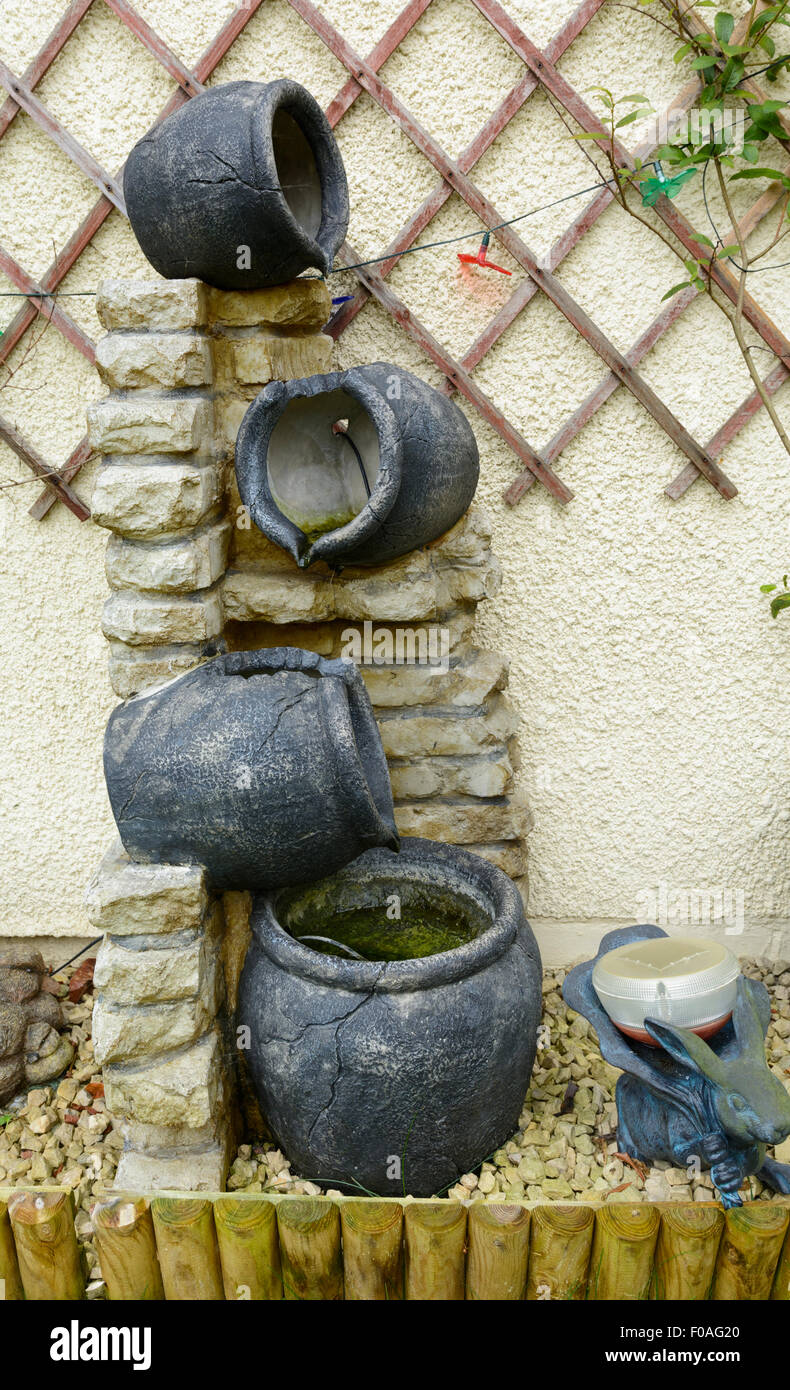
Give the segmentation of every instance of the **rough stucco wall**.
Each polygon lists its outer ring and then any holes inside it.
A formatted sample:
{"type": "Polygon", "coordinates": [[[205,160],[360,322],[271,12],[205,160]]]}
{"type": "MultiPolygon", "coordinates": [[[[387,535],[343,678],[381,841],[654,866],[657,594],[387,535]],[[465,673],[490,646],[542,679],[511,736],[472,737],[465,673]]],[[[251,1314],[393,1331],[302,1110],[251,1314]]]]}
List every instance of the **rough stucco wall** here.
{"type": "MultiPolygon", "coordinates": [[[[676,504],[661,491],[684,461],[646,413],[620,388],[557,464],[576,497],[564,510],[537,486],[514,511],[500,497],[518,469],[513,454],[471,409],[483,459],[479,496],[496,517],[495,546],[505,566],[502,592],[481,616],[481,637],[512,660],[511,688],[523,715],[521,780],[535,817],[530,840],[531,913],[546,926],[638,917],[650,888],[742,892],[746,926],[790,920],[786,736],[782,720],[790,631],[769,618],[757,587],[787,569],[789,460],[760,416],[729,446],[723,465],[741,491],[729,505],[701,480],[676,504]]],[[[84,930],[82,887],[112,831],[99,761],[103,725],[112,702],[99,626],[106,535],[57,507],[41,526],[26,515],[35,487],[0,494],[3,746],[0,755],[5,853],[0,892],[0,932],[74,935],[84,930]]],[[[467,0],[436,0],[382,74],[451,154],[458,154],[521,74],[522,66],[467,0]]],[[[114,169],[166,100],[170,81],[99,0],[39,88],[39,95],[108,168],[114,169]]],[[[605,373],[596,355],[539,295],[480,365],[476,379],[538,447],[605,373]]],[[[558,272],[562,281],[624,350],[656,315],[661,294],[680,277],[672,254],[611,208],[558,272]]],[[[96,198],[89,182],[21,114],[0,146],[0,239],[35,275],[96,198]]],[[[377,255],[436,180],[433,169],[364,93],[338,128],[351,186],[351,243],[364,255],[377,255]]],[[[748,391],[746,372],[712,306],[697,302],[650,355],[641,370],[694,434],[704,440],[748,391]]],[[[594,181],[586,159],[543,96],[537,92],[479,164],[473,176],[506,216],[594,181]]],[[[33,356],[17,348],[0,407],[57,464],[83,434],[85,404],[103,391],[81,356],[49,328],[33,356]]],[[[619,92],[642,90],[659,110],[680,84],[671,39],[623,8],[605,8],[559,64],[580,91],[602,82],[619,92]]],[[[452,246],[405,258],[390,276],[393,287],[452,351],[461,354],[523,274],[498,247],[495,259],[517,271],[512,279],[461,272],[452,246]]],[[[344,82],[344,72],[282,0],[267,0],[212,79],[296,77],[326,104],[344,82]]],[[[231,0],[139,0],[138,9],[187,63],[192,62],[233,8],[231,0]]],[[[339,343],[339,364],[391,358],[436,384],[438,374],[377,306],[370,304],[339,343]]],[[[126,223],[114,212],[64,284],[65,291],[92,289],[105,274],[137,274],[145,265],[126,223]]],[[[21,72],[62,10],[62,0],[6,0],[0,20],[0,55],[21,72]]],[[[365,53],[401,9],[401,0],[323,0],[321,9],[365,53]]],[[[575,8],[571,0],[508,0],[507,8],[543,44],[575,8]]],[[[521,224],[523,238],[541,254],[581,208],[572,202],[521,224]]],[[[790,332],[788,271],[760,275],[756,293],[785,331],[790,332]]],[[[452,195],[422,240],[477,230],[472,213],[452,195]]],[[[100,333],[90,297],[69,299],[67,309],[95,337],[100,333]]],[[[702,228],[699,181],[684,190],[683,207],[702,228]]],[[[26,474],[2,445],[0,471],[9,480],[26,474]]],[[[0,326],[9,321],[20,301],[1,299],[0,326]]],[[[790,390],[776,399],[790,418],[790,390]]],[[[89,467],[77,486],[90,496],[89,467]]]]}

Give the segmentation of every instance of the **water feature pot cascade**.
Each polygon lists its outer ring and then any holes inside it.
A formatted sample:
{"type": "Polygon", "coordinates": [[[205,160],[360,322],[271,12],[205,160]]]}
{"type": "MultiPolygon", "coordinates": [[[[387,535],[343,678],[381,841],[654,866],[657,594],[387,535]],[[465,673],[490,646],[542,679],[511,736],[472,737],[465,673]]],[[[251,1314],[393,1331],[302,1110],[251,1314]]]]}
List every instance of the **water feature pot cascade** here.
{"type": "Polygon", "coordinates": [[[319,105],[306,89],[288,78],[266,83],[236,81],[205,91],[172,114],[134,145],[124,170],[124,193],[131,225],[147,260],[167,279],[196,277],[222,290],[253,290],[288,282],[310,266],[326,274],[346,233],[349,215],[348,188],[343,164],[333,133],[319,105]]]}
{"type": "Polygon", "coordinates": [[[380,1195],[431,1196],[480,1163],[515,1132],[534,1061],[541,1006],[541,965],[537,945],[523,912],[520,894],[507,876],[482,858],[453,846],[408,837],[397,856],[384,849],[372,849],[334,875],[310,886],[257,897],[252,910],[252,940],[242,975],[237,1024],[249,1027],[248,1063],[266,1119],[298,1170],[321,1183],[358,1185],[380,1195]]]}
{"type": "Polygon", "coordinates": [[[398,847],[387,764],[365,686],[356,665],[344,659],[326,660],[302,649],[280,648],[221,655],[163,686],[122,703],[111,714],[105,735],[104,769],[110,801],[124,847],[134,862],[203,864],[216,888],[261,889],[310,881],[333,871],[373,846],[398,847]]]}
{"type": "Polygon", "coordinates": [[[421,380],[390,363],[376,363],[334,373],[267,385],[246,412],[236,441],[236,474],[241,497],[257,527],[304,567],[322,559],[333,566],[381,564],[437,539],[459,520],[471,503],[478,482],[479,460],[475,435],[459,407],[421,380]]]}

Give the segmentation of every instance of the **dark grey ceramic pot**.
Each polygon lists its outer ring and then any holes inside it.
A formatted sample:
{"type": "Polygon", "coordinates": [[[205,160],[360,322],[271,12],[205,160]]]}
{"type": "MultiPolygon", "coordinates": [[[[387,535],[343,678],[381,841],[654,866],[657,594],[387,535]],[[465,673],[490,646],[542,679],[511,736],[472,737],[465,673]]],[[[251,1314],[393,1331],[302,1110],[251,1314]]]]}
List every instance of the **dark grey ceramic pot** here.
{"type": "Polygon", "coordinates": [[[337,869],[371,846],[398,847],[388,770],[366,689],[356,666],[347,660],[328,660],[298,649],[282,648],[222,655],[158,689],[128,700],[112,711],[105,735],[104,769],[111,804],[124,847],[135,862],[202,863],[216,887],[254,890],[308,882],[337,869]]]}
{"type": "Polygon", "coordinates": [[[509,878],[482,858],[453,846],[407,837],[399,855],[372,849],[333,877],[310,888],[257,899],[253,911],[251,944],[242,975],[237,1023],[250,1028],[248,1062],[264,1115],[299,1174],[329,1185],[357,1183],[377,1194],[427,1196],[440,1191],[485,1159],[516,1131],[534,1060],[541,1007],[541,963],[536,941],[524,915],[519,893],[509,878]],[[338,911],[387,903],[396,895],[404,905],[460,909],[478,924],[479,934],[464,945],[422,958],[390,961],[356,960],[322,953],[294,938],[322,913],[328,938],[338,911]]]}
{"type": "Polygon", "coordinates": [[[124,169],[124,193],[131,225],[147,259],[166,278],[198,277],[210,285],[227,290],[250,290],[285,283],[311,266],[326,274],[346,233],[349,213],[348,190],[342,160],[330,126],[314,97],[295,81],[282,79],[265,84],[240,80],[205,91],[171,114],[133,147],[124,169]]]}
{"type": "Polygon", "coordinates": [[[474,433],[459,406],[408,372],[389,363],[376,363],[335,373],[269,384],[246,411],[236,441],[236,473],[241,497],[257,527],[305,567],[320,559],[334,566],[381,564],[437,539],[459,520],[473,499],[479,475],[479,457],[474,433]]]}

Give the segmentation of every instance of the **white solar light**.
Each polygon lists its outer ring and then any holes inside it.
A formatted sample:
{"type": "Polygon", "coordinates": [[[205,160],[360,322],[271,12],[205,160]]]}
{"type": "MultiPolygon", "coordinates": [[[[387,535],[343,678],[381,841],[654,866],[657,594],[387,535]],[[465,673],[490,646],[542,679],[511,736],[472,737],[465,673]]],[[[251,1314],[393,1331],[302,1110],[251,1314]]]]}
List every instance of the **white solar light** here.
{"type": "Polygon", "coordinates": [[[642,1042],[656,1045],[644,1027],[645,1017],[692,1030],[706,1038],[718,1031],[730,1017],[735,1001],[740,968],[737,958],[728,948],[719,942],[696,937],[657,937],[623,945],[603,955],[594,966],[592,980],[597,996],[610,1018],[622,1032],[642,1042]]]}

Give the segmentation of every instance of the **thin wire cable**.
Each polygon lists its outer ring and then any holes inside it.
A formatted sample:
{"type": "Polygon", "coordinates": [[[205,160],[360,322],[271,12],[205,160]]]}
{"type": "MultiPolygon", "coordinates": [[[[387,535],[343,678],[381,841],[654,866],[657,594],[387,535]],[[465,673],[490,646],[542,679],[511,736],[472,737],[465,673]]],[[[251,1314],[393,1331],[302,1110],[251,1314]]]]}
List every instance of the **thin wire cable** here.
{"type": "MultiPolygon", "coordinates": [[[[372,258],[344,265],[333,266],[325,276],[305,276],[305,280],[322,280],[334,275],[394,260],[398,261],[406,256],[480,237],[480,231],[476,230],[391,252],[372,258]]],[[[606,179],[602,178],[596,184],[586,186],[545,204],[503,221],[485,230],[493,233],[527,219],[579,197],[595,192],[618,182],[614,177],[606,179]]],[[[50,299],[55,300],[66,297],[95,297],[98,291],[0,291],[0,298],[12,297],[50,299]]],[[[790,261],[766,266],[747,268],[745,273],[758,273],[785,267],[790,261]]],[[[718,237],[718,232],[711,218],[706,199],[706,210],[713,229],[718,237]]],[[[703,168],[703,194],[708,161],[703,168]]]]}
{"type": "MultiPolygon", "coordinates": [[[[703,167],[702,186],[703,201],[710,226],[719,244],[724,245],[720,232],[713,218],[710,208],[706,190],[706,180],[708,168],[708,160],[703,167]]],[[[722,259],[729,261],[740,272],[746,274],[762,272],[786,267],[790,264],[790,260],[765,266],[744,267],[738,263],[734,256],[728,255],[722,259]]]]}
{"type": "Polygon", "coordinates": [[[371,497],[371,491],[363,461],[359,450],[350,435],[344,431],[342,436],[351,448],[355,456],[363,482],[368,499],[371,497]]]}
{"type": "MultiPolygon", "coordinates": [[[[337,274],[347,271],[404,257],[413,253],[480,237],[481,233],[477,231],[458,235],[408,248],[400,252],[392,252],[371,259],[332,268],[327,274],[337,274]]],[[[617,182],[614,178],[602,179],[599,182],[573,192],[546,204],[485,229],[492,233],[538,214],[580,196],[593,192],[598,192],[603,187],[617,182]]]]}
{"type": "Polygon", "coordinates": [[[104,937],[100,937],[91,941],[84,947],[60,966],[48,972],[50,976],[54,976],[59,973],[75,960],[93,947],[101,943],[104,937]]]}
{"type": "MultiPolygon", "coordinates": [[[[327,272],[328,276],[403,257],[414,253],[480,237],[480,231],[476,230],[379,256],[347,265],[335,266],[327,272]]],[[[566,202],[593,192],[616,182],[614,178],[602,179],[596,183],[574,191],[548,203],[506,220],[488,229],[493,232],[535,216],[566,202]]],[[[0,292],[0,297],[47,298],[94,296],[98,291],[63,292],[25,291],[0,292]]],[[[323,276],[312,276],[305,279],[323,279],[323,276]]]]}

